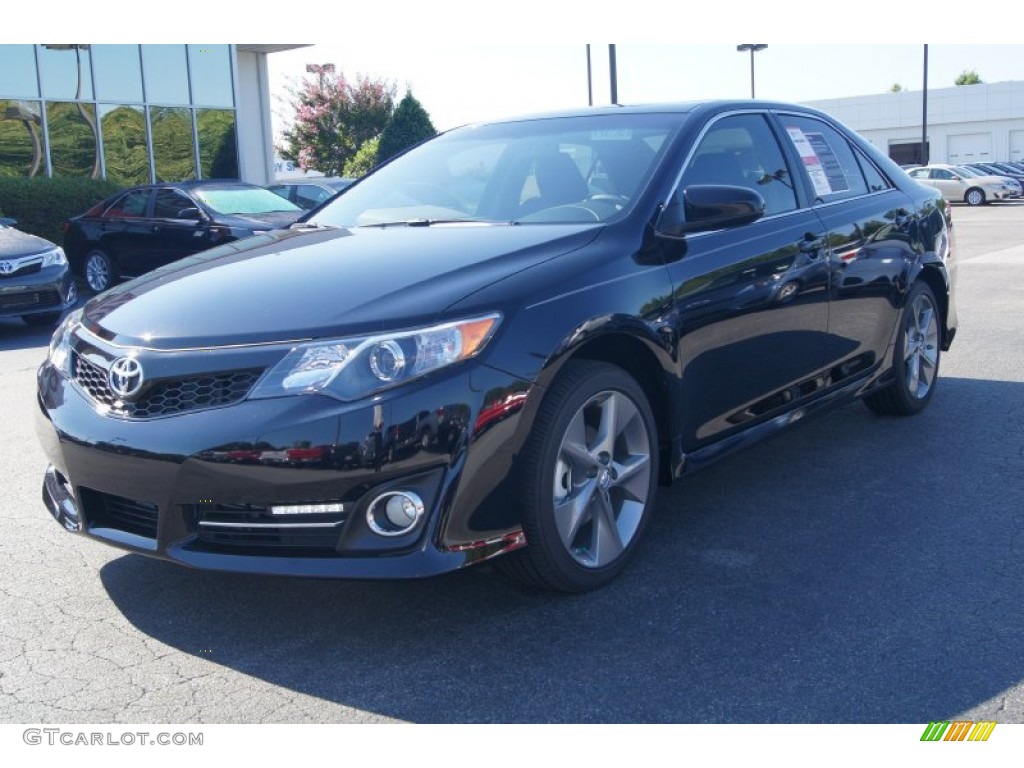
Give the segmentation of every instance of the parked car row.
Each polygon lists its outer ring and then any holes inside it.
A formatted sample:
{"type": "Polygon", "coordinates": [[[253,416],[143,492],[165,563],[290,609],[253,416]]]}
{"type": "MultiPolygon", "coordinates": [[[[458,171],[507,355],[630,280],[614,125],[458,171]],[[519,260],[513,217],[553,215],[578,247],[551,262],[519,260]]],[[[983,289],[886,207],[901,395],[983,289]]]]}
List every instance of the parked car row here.
{"type": "Polygon", "coordinates": [[[984,205],[991,202],[1018,199],[1022,197],[1022,186],[1017,180],[1005,174],[997,175],[982,167],[944,164],[932,164],[925,166],[910,168],[907,172],[910,177],[923,184],[939,190],[948,202],[964,202],[972,206],[984,205]]]}

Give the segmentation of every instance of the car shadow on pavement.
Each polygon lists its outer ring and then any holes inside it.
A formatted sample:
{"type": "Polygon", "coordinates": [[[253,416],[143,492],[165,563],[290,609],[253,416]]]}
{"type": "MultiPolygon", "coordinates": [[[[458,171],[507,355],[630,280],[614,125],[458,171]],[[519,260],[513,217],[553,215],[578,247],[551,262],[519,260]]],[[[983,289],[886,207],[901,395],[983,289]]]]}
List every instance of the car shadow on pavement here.
{"type": "Polygon", "coordinates": [[[333,582],[196,572],[130,554],[112,561],[101,570],[102,583],[121,612],[138,630],[170,646],[278,686],[381,715],[422,722],[930,722],[974,709],[997,721],[1000,695],[1021,681],[1024,658],[1024,613],[1020,609],[1021,574],[1024,570],[1024,524],[1018,512],[1024,495],[1024,384],[945,378],[928,412],[912,419],[877,418],[859,403],[725,460],[662,492],[638,557],[619,579],[599,592],[571,597],[532,593],[489,571],[471,570],[420,582],[333,582]]]}
{"type": "Polygon", "coordinates": [[[20,318],[0,318],[0,351],[28,349],[35,347],[44,347],[44,353],[57,324],[43,326],[28,326],[20,318]]]}

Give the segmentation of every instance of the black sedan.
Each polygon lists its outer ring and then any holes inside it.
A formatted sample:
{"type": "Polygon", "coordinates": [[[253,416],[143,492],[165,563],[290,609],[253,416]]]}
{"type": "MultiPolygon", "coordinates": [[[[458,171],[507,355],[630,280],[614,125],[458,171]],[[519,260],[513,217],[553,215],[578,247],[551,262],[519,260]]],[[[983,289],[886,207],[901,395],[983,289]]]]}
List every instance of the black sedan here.
{"type": "Polygon", "coordinates": [[[12,219],[0,219],[0,317],[21,317],[28,325],[55,325],[63,312],[76,304],[78,297],[75,283],[70,273],[65,255],[62,249],[50,241],[16,230],[12,219]]]}
{"type": "Polygon", "coordinates": [[[422,577],[492,559],[529,583],[560,591],[595,589],[619,573],[642,541],[658,483],[666,484],[804,419],[859,398],[880,414],[912,415],[925,409],[935,394],[940,355],[956,334],[955,261],[949,205],[860,138],[820,112],[793,105],[758,102],[715,102],[647,108],[615,107],[472,126],[430,140],[371,174],[297,226],[215,249],[115,288],[64,320],[38,373],[38,433],[50,462],[43,481],[45,505],[63,527],[119,547],[193,567],[256,573],[362,578],[422,577]]]}
{"type": "Polygon", "coordinates": [[[121,278],[136,276],[213,246],[251,236],[255,233],[289,226],[303,213],[302,209],[261,187],[236,181],[192,181],[137,187],[120,192],[64,223],[64,248],[74,271],[84,277],[90,289],[97,293],[106,290],[121,278]]]}

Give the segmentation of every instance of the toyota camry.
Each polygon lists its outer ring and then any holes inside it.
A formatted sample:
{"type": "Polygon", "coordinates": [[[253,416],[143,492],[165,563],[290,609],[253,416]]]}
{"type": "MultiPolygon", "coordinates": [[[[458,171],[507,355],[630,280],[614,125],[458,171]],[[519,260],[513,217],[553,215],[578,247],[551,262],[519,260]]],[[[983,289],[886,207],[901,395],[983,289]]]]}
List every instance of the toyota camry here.
{"type": "Polygon", "coordinates": [[[940,355],[955,337],[955,257],[949,208],[938,191],[919,185],[868,143],[823,113],[794,105],[746,101],[595,109],[467,126],[425,142],[370,174],[293,226],[215,247],[113,288],[64,319],[38,372],[38,432],[50,462],[42,482],[45,505],[63,528],[121,548],[198,568],[255,573],[354,578],[423,577],[494,558],[513,575],[547,589],[572,592],[599,587],[621,572],[642,541],[659,484],[667,484],[810,416],[859,399],[881,415],[916,415],[935,396],[940,355]]]}

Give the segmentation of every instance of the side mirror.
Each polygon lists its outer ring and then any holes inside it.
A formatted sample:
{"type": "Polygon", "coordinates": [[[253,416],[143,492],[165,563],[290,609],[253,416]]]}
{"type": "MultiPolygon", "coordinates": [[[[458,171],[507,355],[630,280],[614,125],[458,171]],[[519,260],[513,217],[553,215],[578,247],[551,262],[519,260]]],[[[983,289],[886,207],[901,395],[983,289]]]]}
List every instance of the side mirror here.
{"type": "Polygon", "coordinates": [[[197,207],[187,207],[178,211],[176,218],[180,219],[189,220],[201,221],[205,219],[204,215],[197,207]]]}
{"type": "Polygon", "coordinates": [[[746,225],[762,217],[765,212],[765,201],[759,193],[746,187],[726,185],[691,185],[682,190],[682,203],[676,200],[668,205],[659,218],[656,228],[657,234],[671,238],[679,238],[688,233],[725,229],[746,225]]]}

